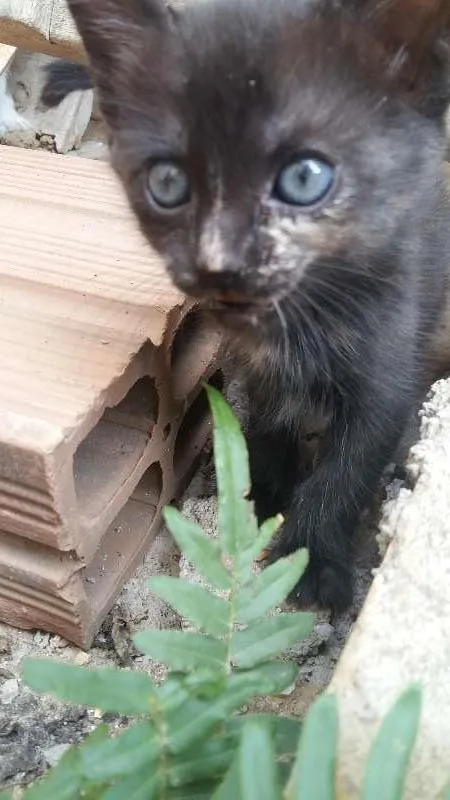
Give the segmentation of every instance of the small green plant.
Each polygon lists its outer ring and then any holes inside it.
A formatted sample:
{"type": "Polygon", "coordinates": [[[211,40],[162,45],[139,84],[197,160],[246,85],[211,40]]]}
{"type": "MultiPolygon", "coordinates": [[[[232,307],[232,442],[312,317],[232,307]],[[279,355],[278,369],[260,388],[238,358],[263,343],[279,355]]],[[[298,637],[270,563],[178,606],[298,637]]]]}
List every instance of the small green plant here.
{"type": "MultiPolygon", "coordinates": [[[[181,550],[212,589],[168,577],[154,577],[149,587],[191,622],[192,631],[146,631],[134,637],[139,650],[169,667],[167,679],[158,687],[146,673],[116,669],[89,669],[45,660],[28,660],[24,665],[24,679],[32,689],[73,702],[135,719],[122,733],[111,733],[104,723],[79,747],[72,747],[53,770],[26,791],[24,800],[201,800],[208,797],[217,800],[334,800],[338,725],[336,699],[328,694],[320,698],[308,713],[300,736],[299,721],[267,715],[242,714],[242,709],[253,697],[283,692],[296,680],[296,665],[278,657],[312,630],[313,616],[307,613],[273,613],[297,583],[307,564],[307,552],[301,551],[255,574],[253,561],[268,544],[283,520],[279,517],[258,527],[248,495],[250,480],[246,446],[237,421],[221,394],[209,387],[208,394],[214,419],[214,450],[218,487],[218,538],[211,541],[196,523],[184,519],[173,507],[165,510],[165,520],[181,550]]],[[[383,724],[369,759],[363,800],[400,800],[405,774],[418,729],[421,697],[418,689],[412,688],[400,699],[383,724]]],[[[13,798],[7,791],[0,798],[13,798]]]]}

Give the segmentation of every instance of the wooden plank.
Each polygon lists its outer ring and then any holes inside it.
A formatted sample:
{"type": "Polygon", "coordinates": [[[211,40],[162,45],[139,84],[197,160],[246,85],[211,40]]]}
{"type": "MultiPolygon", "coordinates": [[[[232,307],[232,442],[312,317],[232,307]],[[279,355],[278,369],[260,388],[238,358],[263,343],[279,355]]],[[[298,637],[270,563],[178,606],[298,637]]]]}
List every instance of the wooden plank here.
{"type": "MultiPolygon", "coordinates": [[[[0,0],[0,42],[18,47],[25,50],[34,51],[68,59],[77,62],[86,63],[87,57],[76,27],[68,9],[65,0],[0,0]]],[[[186,0],[174,0],[171,4],[175,9],[183,9],[186,0]]]]}
{"type": "Polygon", "coordinates": [[[82,63],[86,61],[86,55],[75,25],[64,0],[0,0],[0,41],[5,44],[12,45],[25,50],[34,51],[65,58],[82,63]]]}

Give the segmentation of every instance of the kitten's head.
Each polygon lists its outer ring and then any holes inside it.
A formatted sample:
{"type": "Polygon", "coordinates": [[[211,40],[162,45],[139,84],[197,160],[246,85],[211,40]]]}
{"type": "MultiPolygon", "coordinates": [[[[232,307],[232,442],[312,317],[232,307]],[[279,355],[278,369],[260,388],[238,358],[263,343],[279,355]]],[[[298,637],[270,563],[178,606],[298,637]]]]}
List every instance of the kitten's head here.
{"type": "Polygon", "coordinates": [[[442,53],[437,46],[441,25],[450,23],[446,0],[221,0],[191,0],[183,11],[169,10],[161,0],[68,0],[90,57],[92,72],[110,134],[113,164],[121,177],[144,234],[163,255],[173,280],[180,289],[210,306],[225,324],[238,327],[277,311],[293,297],[311,296],[311,287],[348,281],[348,264],[357,262],[363,279],[376,281],[379,270],[390,271],[390,260],[378,257],[391,251],[405,222],[412,226],[435,191],[437,173],[443,150],[443,118],[448,96],[442,53]]]}

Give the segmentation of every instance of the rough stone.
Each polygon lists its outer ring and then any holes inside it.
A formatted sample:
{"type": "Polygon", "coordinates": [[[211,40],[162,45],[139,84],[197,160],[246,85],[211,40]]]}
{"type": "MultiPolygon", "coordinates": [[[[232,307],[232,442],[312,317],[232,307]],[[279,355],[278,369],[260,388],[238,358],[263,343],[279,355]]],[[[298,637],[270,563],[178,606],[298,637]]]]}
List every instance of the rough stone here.
{"type": "Polygon", "coordinates": [[[71,747],[71,743],[64,743],[55,745],[45,750],[44,753],[45,760],[48,766],[52,767],[56,765],[60,760],[66,751],[71,747]]]}
{"type": "Polygon", "coordinates": [[[449,681],[450,643],[448,623],[450,610],[450,378],[435,384],[421,412],[421,434],[419,442],[412,448],[407,464],[410,481],[385,506],[381,527],[384,542],[390,542],[385,559],[377,573],[366,603],[341,658],[330,689],[338,695],[340,719],[339,791],[349,800],[359,798],[367,755],[381,720],[402,692],[413,683],[422,684],[424,695],[421,729],[409,772],[404,798],[408,800],[437,800],[450,777],[449,745],[450,741],[450,685],[449,681]]]}

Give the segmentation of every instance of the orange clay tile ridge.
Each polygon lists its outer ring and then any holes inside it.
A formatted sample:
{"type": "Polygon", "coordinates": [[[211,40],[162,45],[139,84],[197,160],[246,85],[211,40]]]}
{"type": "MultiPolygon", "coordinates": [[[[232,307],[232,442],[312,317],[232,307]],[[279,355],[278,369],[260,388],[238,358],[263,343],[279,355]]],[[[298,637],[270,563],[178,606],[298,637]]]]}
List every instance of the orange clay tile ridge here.
{"type": "Polygon", "coordinates": [[[207,377],[221,387],[222,374],[214,369],[219,337],[209,330],[198,309],[190,307],[169,281],[160,259],[143,239],[132,218],[116,178],[104,163],[0,146],[0,620],[21,627],[55,631],[80,646],[88,647],[112,602],[156,534],[162,506],[180,495],[210,428],[205,395],[199,383],[207,377]]]}

